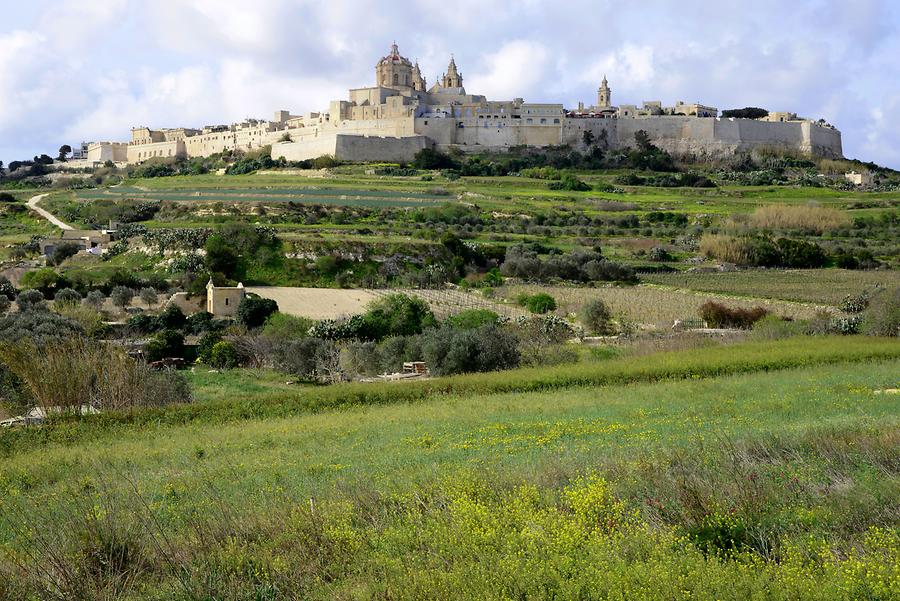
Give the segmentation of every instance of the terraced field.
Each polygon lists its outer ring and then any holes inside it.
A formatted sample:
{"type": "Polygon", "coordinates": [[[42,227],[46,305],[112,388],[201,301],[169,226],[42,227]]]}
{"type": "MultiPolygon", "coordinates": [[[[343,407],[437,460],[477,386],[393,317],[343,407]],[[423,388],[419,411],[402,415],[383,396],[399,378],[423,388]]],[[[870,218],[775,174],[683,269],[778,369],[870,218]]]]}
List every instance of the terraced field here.
{"type": "Polygon", "coordinates": [[[302,203],[347,206],[392,207],[401,206],[418,206],[446,202],[447,196],[418,192],[312,187],[278,188],[263,187],[257,188],[224,188],[187,190],[177,188],[149,189],[142,187],[121,186],[102,190],[79,190],[76,194],[77,200],[89,200],[106,199],[155,200],[175,202],[201,201],[206,202],[237,202],[242,201],[265,202],[298,202],[302,203]]]}

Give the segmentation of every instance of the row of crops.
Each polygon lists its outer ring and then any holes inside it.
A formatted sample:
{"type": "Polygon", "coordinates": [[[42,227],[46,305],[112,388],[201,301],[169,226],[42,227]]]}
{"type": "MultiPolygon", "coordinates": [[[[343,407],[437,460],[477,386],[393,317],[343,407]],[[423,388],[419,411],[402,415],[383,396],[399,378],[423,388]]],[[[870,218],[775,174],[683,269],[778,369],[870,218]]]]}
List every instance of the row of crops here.
{"type": "Polygon", "coordinates": [[[241,201],[262,202],[299,202],[313,204],[326,204],[356,206],[418,206],[446,202],[447,196],[424,193],[375,190],[334,189],[310,187],[306,188],[250,189],[226,188],[186,192],[182,190],[159,190],[149,191],[131,187],[117,187],[113,189],[99,190],[81,190],[77,192],[77,197],[82,200],[119,199],[156,200],[178,202],[237,202],[241,201]]]}

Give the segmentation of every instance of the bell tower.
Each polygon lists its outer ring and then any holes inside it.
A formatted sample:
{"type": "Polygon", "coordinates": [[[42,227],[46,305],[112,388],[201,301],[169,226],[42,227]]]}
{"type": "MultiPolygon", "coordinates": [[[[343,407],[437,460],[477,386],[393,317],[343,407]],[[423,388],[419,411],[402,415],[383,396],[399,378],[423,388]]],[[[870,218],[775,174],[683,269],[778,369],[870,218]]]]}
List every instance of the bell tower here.
{"type": "Polygon", "coordinates": [[[605,74],[598,90],[597,99],[597,107],[607,109],[612,107],[611,100],[611,91],[608,84],[605,74]]]}
{"type": "Polygon", "coordinates": [[[455,58],[451,56],[451,60],[448,66],[447,72],[444,75],[441,82],[441,86],[445,88],[459,88],[463,87],[463,77],[458,71],[457,66],[455,62],[455,58]]]}

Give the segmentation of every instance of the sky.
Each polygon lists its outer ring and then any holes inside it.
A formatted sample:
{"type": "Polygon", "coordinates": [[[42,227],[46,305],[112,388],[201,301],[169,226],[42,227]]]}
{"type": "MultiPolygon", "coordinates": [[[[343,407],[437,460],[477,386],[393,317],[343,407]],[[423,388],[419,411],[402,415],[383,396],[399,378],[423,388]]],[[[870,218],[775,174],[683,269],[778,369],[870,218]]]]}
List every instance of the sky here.
{"type": "Polygon", "coordinates": [[[520,97],[532,102],[593,103],[601,77],[607,75],[615,104],[639,104],[645,100],[700,102],[723,109],[756,106],[828,121],[842,131],[844,155],[900,169],[900,0],[693,1],[517,0],[394,1],[294,0],[32,0],[28,3],[2,0],[0,27],[0,159],[7,163],[85,141],[128,141],[132,126],[171,127],[229,123],[248,117],[271,118],[275,110],[286,109],[296,114],[325,109],[329,100],[347,97],[347,88],[374,85],[374,65],[395,40],[404,56],[418,60],[429,85],[436,81],[454,55],[467,91],[500,101],[520,97]]]}

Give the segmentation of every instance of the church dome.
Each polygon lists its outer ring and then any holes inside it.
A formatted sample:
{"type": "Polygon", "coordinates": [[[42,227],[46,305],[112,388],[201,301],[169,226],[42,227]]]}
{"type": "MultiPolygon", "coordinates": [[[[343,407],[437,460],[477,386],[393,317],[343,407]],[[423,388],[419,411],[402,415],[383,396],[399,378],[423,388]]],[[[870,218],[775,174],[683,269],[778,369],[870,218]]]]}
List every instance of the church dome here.
{"type": "Polygon", "coordinates": [[[376,66],[389,65],[402,65],[412,67],[412,63],[406,58],[400,55],[398,47],[396,43],[394,43],[391,48],[391,52],[380,60],[376,66]]]}

